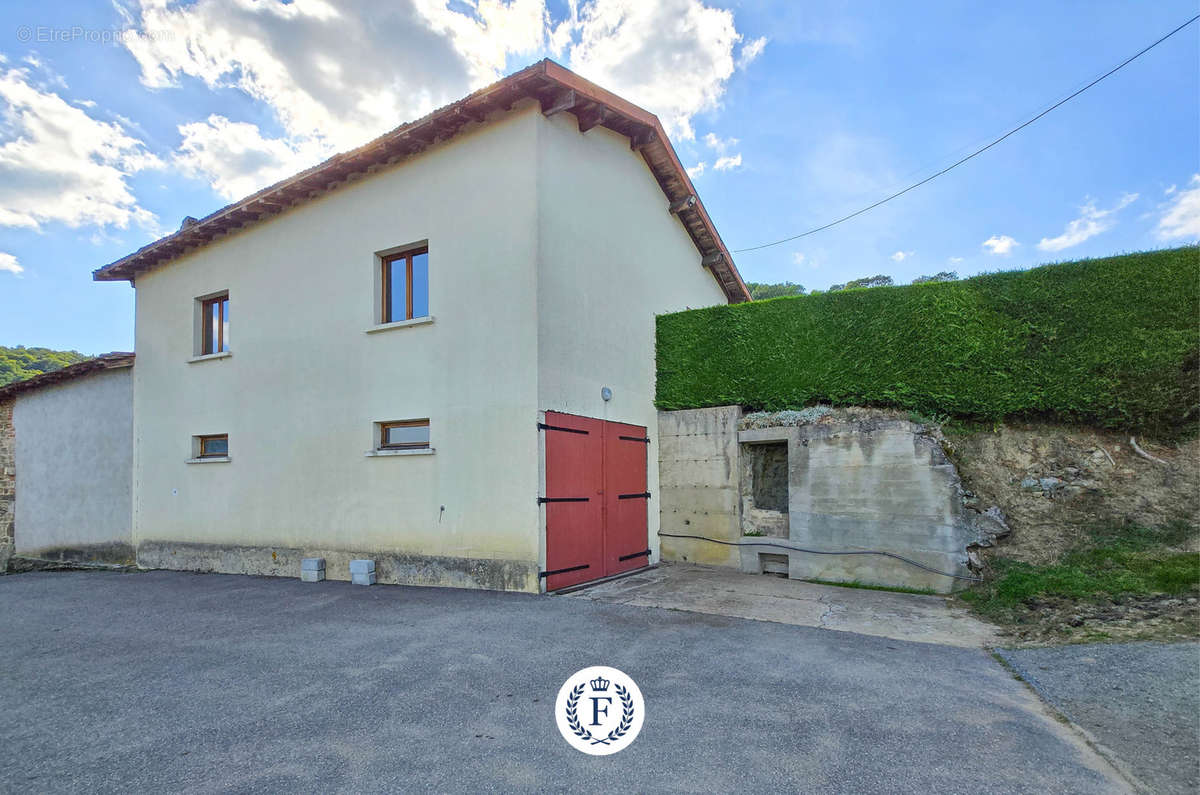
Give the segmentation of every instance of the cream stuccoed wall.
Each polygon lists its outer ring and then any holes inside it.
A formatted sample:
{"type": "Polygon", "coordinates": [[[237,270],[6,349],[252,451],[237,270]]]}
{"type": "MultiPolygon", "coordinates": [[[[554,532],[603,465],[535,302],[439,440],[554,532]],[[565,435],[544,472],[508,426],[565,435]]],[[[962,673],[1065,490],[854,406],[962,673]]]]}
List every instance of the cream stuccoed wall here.
{"type": "Polygon", "coordinates": [[[131,367],[104,370],[17,394],[13,414],[16,482],[15,521],[15,549],[18,554],[41,558],[128,563],[131,558],[133,425],[131,367]]]}
{"type": "Polygon", "coordinates": [[[627,138],[600,126],[580,134],[574,115],[563,113],[548,118],[537,116],[539,165],[538,272],[537,310],[539,339],[537,396],[539,408],[646,426],[651,443],[648,450],[649,540],[653,561],[659,558],[658,422],[655,407],[655,314],[728,303],[714,276],[700,264],[701,256],[681,222],[668,212],[668,201],[642,157],[631,149],[627,138]],[[612,399],[605,403],[600,394],[605,385],[612,390],[612,399]]]}
{"type": "MultiPolygon", "coordinates": [[[[289,574],[299,555],[331,550],[328,576],[346,578],[341,558],[359,553],[390,557],[395,581],[537,590],[538,539],[537,482],[538,339],[555,333],[538,322],[538,145],[544,119],[533,102],[424,154],[198,250],[137,279],[136,456],[135,542],[146,565],[289,574]],[[367,334],[375,319],[377,252],[428,240],[431,323],[367,334]],[[193,362],[195,297],[230,291],[230,357],[193,362]],[[429,417],[433,455],[370,457],[374,422],[429,417]],[[229,433],[230,462],[188,464],[193,434],[229,433]],[[475,564],[490,560],[517,561],[499,580],[475,564]]],[[[635,382],[645,392],[650,365],[641,362],[635,382]]],[[[547,242],[558,248],[565,228],[547,242]]]]}

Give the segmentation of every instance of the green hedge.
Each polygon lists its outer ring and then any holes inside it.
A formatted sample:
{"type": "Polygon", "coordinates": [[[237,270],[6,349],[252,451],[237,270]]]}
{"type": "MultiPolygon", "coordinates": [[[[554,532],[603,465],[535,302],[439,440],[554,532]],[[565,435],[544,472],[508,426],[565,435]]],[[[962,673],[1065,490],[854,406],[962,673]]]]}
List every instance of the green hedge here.
{"type": "Polygon", "coordinates": [[[865,289],[776,299],[669,314],[657,318],[657,406],[667,410],[739,403],[751,409],[778,410],[822,402],[900,407],[922,413],[988,420],[1034,415],[1170,436],[1195,427],[1200,388],[1200,247],[1187,247],[1044,266],[1030,270],[989,274],[955,282],[865,289]]]}

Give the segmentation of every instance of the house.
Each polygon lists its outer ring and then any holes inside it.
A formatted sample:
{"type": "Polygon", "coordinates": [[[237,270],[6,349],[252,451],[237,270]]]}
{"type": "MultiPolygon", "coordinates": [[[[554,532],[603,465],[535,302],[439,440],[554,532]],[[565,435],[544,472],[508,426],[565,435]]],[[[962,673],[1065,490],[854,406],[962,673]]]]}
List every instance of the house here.
{"type": "Polygon", "coordinates": [[[31,378],[0,387],[0,572],[4,572],[12,552],[25,557],[57,560],[129,563],[133,561],[132,536],[133,436],[132,353],[110,353],[31,378]]]}
{"type": "Polygon", "coordinates": [[[329,577],[347,578],[348,559],[373,558],[380,581],[528,591],[551,590],[644,566],[658,558],[658,446],[655,408],[654,315],[675,310],[749,300],[745,285],[656,117],[547,60],[225,208],[94,272],[96,281],[129,281],[136,289],[133,542],[140,566],[295,576],[302,557],[325,556],[329,577]]]}

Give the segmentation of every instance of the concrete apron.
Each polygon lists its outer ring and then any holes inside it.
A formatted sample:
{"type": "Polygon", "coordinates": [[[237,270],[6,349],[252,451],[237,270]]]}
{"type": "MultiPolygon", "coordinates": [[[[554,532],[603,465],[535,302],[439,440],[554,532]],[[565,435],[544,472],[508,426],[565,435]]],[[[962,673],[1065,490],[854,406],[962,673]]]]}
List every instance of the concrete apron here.
{"type": "Polygon", "coordinates": [[[676,563],[662,563],[655,569],[563,595],[571,598],[584,598],[602,602],[679,610],[835,630],[901,640],[970,648],[990,647],[997,642],[996,630],[940,597],[829,586],[763,575],[744,574],[728,569],[676,563]]]}

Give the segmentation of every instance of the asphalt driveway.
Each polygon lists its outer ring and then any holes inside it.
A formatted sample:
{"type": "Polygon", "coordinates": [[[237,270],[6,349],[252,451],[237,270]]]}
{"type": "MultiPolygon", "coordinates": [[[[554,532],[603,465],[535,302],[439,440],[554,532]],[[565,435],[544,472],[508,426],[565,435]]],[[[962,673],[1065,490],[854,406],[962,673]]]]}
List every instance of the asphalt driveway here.
{"type": "Polygon", "coordinates": [[[1039,701],[985,652],[782,624],[567,598],[412,588],[164,572],[129,574],[74,572],[0,576],[0,778],[6,791],[504,790],[975,792],[1098,792],[1125,787],[1102,759],[1043,711],[1039,701]],[[575,670],[596,664],[618,667],[635,677],[646,699],[646,724],[633,746],[611,757],[585,757],[560,739],[552,713],[557,688],[575,670]]]}
{"type": "Polygon", "coordinates": [[[1128,767],[1133,776],[1154,793],[1189,795],[1200,792],[1200,643],[1144,643],[1094,644],[999,651],[1002,656],[1048,701],[1094,736],[1111,755],[1128,767]]]}

